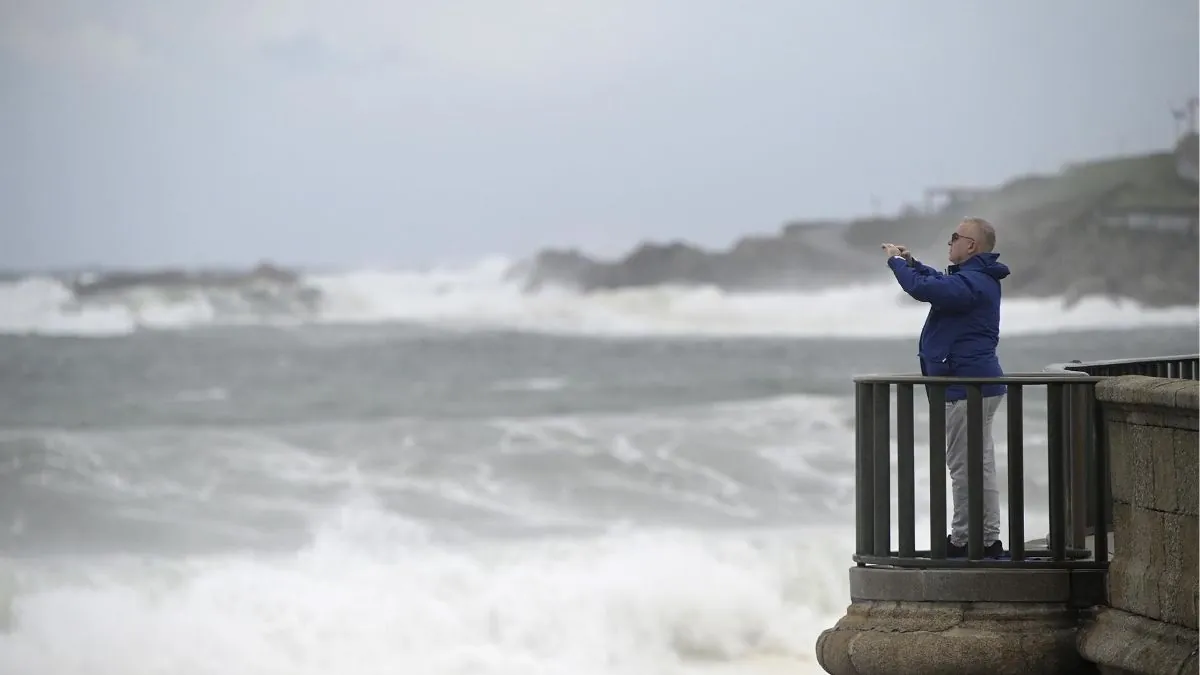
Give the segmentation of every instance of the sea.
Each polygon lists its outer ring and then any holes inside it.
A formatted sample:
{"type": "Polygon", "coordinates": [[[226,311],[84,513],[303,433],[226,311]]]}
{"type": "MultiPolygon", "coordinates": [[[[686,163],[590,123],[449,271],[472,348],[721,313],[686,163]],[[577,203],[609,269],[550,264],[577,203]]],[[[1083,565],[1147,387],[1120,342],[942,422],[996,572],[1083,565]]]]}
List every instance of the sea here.
{"type": "MultiPolygon", "coordinates": [[[[883,277],[871,284],[806,292],[726,294],[714,289],[665,287],[584,294],[558,289],[527,295],[504,277],[505,260],[455,269],[347,271],[309,275],[325,298],[317,313],[288,317],[239,310],[228,289],[139,289],[77,303],[68,287],[46,276],[0,282],[0,674],[20,675],[769,675],[817,673],[814,641],[845,612],[854,541],[854,374],[916,371],[915,344],[925,313],[883,277]]],[[[1000,356],[1008,371],[1039,371],[1057,362],[1196,352],[1199,319],[1196,307],[1153,309],[1097,298],[1071,305],[1049,298],[1005,301],[1000,356]]],[[[1044,397],[1026,395],[1026,534],[1044,533],[1044,397]]],[[[918,451],[918,544],[930,541],[927,461],[918,451]]],[[[1003,410],[997,422],[997,458],[1003,486],[1007,467],[1003,410]]],[[[918,438],[929,418],[918,404],[918,438]]]]}

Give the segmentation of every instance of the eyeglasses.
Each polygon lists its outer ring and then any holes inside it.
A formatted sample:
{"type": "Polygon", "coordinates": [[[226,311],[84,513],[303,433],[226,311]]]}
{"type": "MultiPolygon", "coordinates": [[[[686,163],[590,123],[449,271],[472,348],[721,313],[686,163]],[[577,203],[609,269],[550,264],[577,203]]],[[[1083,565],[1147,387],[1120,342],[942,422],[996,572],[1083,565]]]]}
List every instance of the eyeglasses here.
{"type": "Polygon", "coordinates": [[[949,243],[951,245],[960,239],[965,239],[970,241],[975,242],[976,240],[970,237],[964,236],[966,235],[961,235],[957,232],[953,232],[950,237],[949,243]]]}

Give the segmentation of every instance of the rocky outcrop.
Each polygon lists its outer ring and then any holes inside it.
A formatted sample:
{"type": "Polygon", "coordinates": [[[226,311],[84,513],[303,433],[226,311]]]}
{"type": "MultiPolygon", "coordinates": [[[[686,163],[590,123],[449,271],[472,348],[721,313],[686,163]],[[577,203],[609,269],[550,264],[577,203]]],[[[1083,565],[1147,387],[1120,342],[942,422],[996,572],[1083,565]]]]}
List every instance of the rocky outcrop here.
{"type": "Polygon", "coordinates": [[[541,252],[530,262],[514,267],[509,276],[522,280],[527,290],[536,291],[548,286],[561,286],[583,291],[667,285],[713,286],[728,290],[763,290],[819,287],[832,280],[842,280],[866,269],[865,261],[845,248],[838,231],[794,232],[777,236],[756,236],[743,238],[727,251],[713,251],[680,241],[662,244],[645,242],[622,259],[611,261],[596,260],[576,250],[549,250],[541,252]]]}
{"type": "Polygon", "coordinates": [[[73,298],[67,307],[74,308],[96,305],[141,304],[138,298],[153,297],[169,299],[187,295],[204,298],[216,311],[241,314],[294,316],[311,314],[319,309],[322,298],[321,290],[308,284],[299,272],[264,262],[248,270],[195,270],[173,269],[146,271],[112,271],[84,274],[61,280],[72,292],[73,298]]]}
{"type": "Polygon", "coordinates": [[[530,292],[557,285],[584,291],[662,285],[708,285],[731,291],[815,288],[840,283],[852,278],[887,278],[880,259],[879,242],[888,241],[909,245],[928,265],[944,267],[945,238],[960,218],[974,213],[990,219],[999,227],[999,253],[1015,273],[1005,283],[1008,297],[1062,297],[1067,306],[1093,296],[1127,299],[1151,306],[1196,305],[1200,300],[1200,259],[1195,221],[1197,209],[1196,185],[1178,172],[1178,158],[1196,143],[1185,138],[1173,152],[1077,164],[1056,175],[1019,177],[967,203],[957,202],[934,214],[908,209],[898,216],[788,224],[777,234],[743,237],[726,250],[712,251],[682,242],[660,243],[644,242],[620,260],[596,260],[579,251],[548,250],[512,269],[512,276],[523,281],[530,292]],[[1146,226],[1114,225],[1113,213],[1192,219],[1190,227],[1172,229],[1153,222],[1146,226]]]}
{"type": "MultiPolygon", "coordinates": [[[[666,244],[644,243],[623,259],[612,261],[596,260],[577,250],[540,252],[533,260],[513,270],[510,277],[521,280],[529,292],[549,286],[561,286],[583,291],[663,285],[708,285],[731,291],[805,289],[821,287],[865,277],[886,278],[877,244],[871,251],[840,241],[837,248],[819,247],[806,240],[781,237],[743,238],[729,251],[711,251],[680,242],[666,244]]],[[[1200,268],[1195,236],[1156,232],[1115,232],[1074,236],[1057,243],[1036,238],[999,246],[1002,258],[1015,272],[1005,283],[1007,297],[1062,297],[1066,307],[1095,296],[1132,300],[1148,306],[1185,306],[1200,303],[1196,281],[1200,268]]],[[[922,261],[938,268],[945,267],[944,244],[915,250],[922,261]]],[[[898,242],[914,240],[901,230],[892,232],[898,242]]],[[[946,220],[942,228],[949,232],[956,220],[946,220]]]]}
{"type": "Polygon", "coordinates": [[[1005,283],[1005,289],[1011,296],[1062,297],[1069,306],[1091,295],[1133,300],[1145,305],[1158,307],[1194,305],[1200,302],[1196,280],[1200,273],[1200,262],[1196,232],[1178,233],[1152,229],[1132,230],[1117,228],[1097,228],[1089,231],[1077,221],[1058,227],[1046,222],[1041,229],[1031,229],[1036,234],[1018,238],[1003,248],[1004,256],[1014,273],[1005,283]]]}
{"type": "Polygon", "coordinates": [[[506,280],[523,283],[527,291],[537,291],[546,286],[558,286],[583,289],[589,289],[598,263],[581,252],[573,249],[569,250],[550,249],[538,253],[532,260],[519,262],[507,271],[506,280]]]}
{"type": "Polygon", "coordinates": [[[248,271],[195,271],[175,269],[135,272],[131,271],[117,271],[95,275],[89,275],[74,279],[70,285],[77,298],[107,294],[138,287],[173,288],[198,287],[247,287],[257,285],[296,286],[302,279],[297,272],[264,262],[248,271]]]}

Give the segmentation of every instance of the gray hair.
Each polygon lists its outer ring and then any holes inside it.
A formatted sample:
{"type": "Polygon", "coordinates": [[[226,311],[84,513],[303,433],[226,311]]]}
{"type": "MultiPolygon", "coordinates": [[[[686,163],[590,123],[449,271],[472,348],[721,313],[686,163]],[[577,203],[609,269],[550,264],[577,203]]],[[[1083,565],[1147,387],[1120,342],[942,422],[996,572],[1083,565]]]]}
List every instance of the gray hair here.
{"type": "Polygon", "coordinates": [[[976,242],[982,252],[990,252],[994,250],[996,242],[996,236],[994,227],[985,219],[978,217],[966,217],[962,222],[970,225],[975,231],[978,236],[976,242]]]}

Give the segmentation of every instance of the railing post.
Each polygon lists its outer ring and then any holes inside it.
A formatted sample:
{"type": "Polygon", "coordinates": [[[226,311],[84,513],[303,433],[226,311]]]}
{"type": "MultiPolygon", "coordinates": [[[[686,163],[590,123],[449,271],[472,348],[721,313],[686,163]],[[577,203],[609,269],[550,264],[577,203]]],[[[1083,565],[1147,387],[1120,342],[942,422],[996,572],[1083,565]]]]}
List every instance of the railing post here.
{"type": "Polygon", "coordinates": [[[1066,514],[1066,488],[1064,470],[1064,440],[1065,386],[1059,382],[1047,385],[1047,425],[1048,447],[1047,455],[1049,498],[1049,542],[1053,560],[1059,561],[1065,560],[1067,531],[1066,514]]]}
{"type": "Polygon", "coordinates": [[[1069,401],[1069,435],[1070,443],[1069,468],[1069,497],[1070,547],[1081,549],[1086,548],[1087,502],[1087,443],[1089,431],[1088,419],[1088,405],[1086,385],[1068,385],[1067,394],[1069,401]]]}
{"type": "Polygon", "coordinates": [[[874,556],[889,556],[891,527],[890,508],[890,483],[891,479],[890,462],[890,384],[884,383],[873,384],[873,424],[874,440],[873,444],[874,460],[874,556]]]}
{"type": "Polygon", "coordinates": [[[856,407],[856,548],[858,554],[864,555],[873,553],[874,483],[874,459],[873,446],[874,442],[873,419],[873,384],[855,383],[856,407]]]}
{"type": "Polygon", "coordinates": [[[1010,556],[1013,561],[1024,561],[1024,508],[1023,441],[1023,387],[1019,384],[1008,386],[1007,440],[1008,468],[1008,491],[1010,556]]]}
{"type": "Polygon", "coordinates": [[[930,440],[929,459],[929,477],[930,493],[929,502],[931,558],[937,560],[946,558],[946,469],[945,404],[946,386],[938,384],[925,384],[929,406],[929,436],[930,440]]]}
{"type": "Polygon", "coordinates": [[[896,418],[897,426],[897,479],[898,501],[898,527],[899,533],[898,552],[901,557],[915,557],[915,487],[914,464],[914,388],[912,384],[897,384],[896,418]]]}
{"type": "Polygon", "coordinates": [[[984,511],[984,471],[983,467],[984,425],[984,417],[981,385],[970,383],[967,387],[967,460],[968,494],[968,558],[972,560],[981,560],[984,554],[983,533],[984,511]]]}
{"type": "MultiPolygon", "coordinates": [[[[1109,554],[1107,536],[1108,515],[1105,510],[1111,506],[1109,466],[1109,450],[1106,423],[1102,408],[1093,404],[1093,448],[1091,472],[1093,484],[1093,507],[1097,515],[1095,519],[1093,551],[1095,561],[1106,562],[1109,554]]],[[[1094,401],[1094,388],[1089,390],[1094,401]]]]}
{"type": "MultiPolygon", "coordinates": [[[[1098,458],[1096,454],[1103,450],[1101,444],[1103,440],[1097,433],[1099,428],[1098,423],[1101,411],[1095,397],[1095,381],[1077,385],[1078,395],[1084,400],[1079,409],[1084,417],[1082,422],[1085,438],[1085,464],[1086,520],[1084,526],[1084,535],[1089,529],[1094,531],[1101,520],[1106,528],[1112,521],[1111,498],[1107,497],[1099,502],[1098,492],[1101,487],[1096,472],[1098,468],[1097,462],[1103,462],[1105,458],[1098,458]]],[[[1107,471],[1106,466],[1099,466],[1103,471],[1107,471]]],[[[1086,546],[1086,538],[1082,545],[1086,546]]]]}

